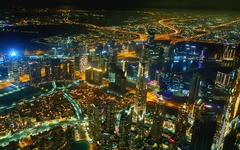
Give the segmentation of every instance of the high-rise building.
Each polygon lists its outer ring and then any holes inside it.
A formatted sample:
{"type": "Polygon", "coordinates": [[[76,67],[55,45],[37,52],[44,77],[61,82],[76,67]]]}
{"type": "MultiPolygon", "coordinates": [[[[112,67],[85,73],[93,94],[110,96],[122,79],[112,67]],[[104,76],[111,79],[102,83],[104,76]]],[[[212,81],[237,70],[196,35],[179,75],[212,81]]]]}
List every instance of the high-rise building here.
{"type": "Polygon", "coordinates": [[[74,78],[74,60],[68,59],[64,60],[62,60],[64,61],[60,64],[64,66],[62,67],[60,67],[62,73],[61,74],[61,80],[73,80],[74,78]]]}
{"type": "Polygon", "coordinates": [[[81,55],[83,56],[79,56],[75,57],[75,61],[74,59],[75,65],[74,63],[75,67],[75,71],[84,72],[86,71],[89,66],[88,63],[88,56],[86,55],[81,55]]]}
{"type": "Polygon", "coordinates": [[[231,73],[227,72],[223,72],[219,71],[218,70],[215,82],[216,85],[221,87],[226,88],[230,86],[231,84],[232,75],[234,75],[230,72],[231,73]]]}
{"type": "Polygon", "coordinates": [[[19,83],[19,67],[18,69],[19,65],[18,63],[19,63],[17,59],[13,59],[15,60],[12,60],[12,64],[11,68],[12,74],[12,78],[16,81],[14,82],[19,83]]]}
{"type": "Polygon", "coordinates": [[[148,32],[148,41],[147,42],[152,45],[154,41],[155,37],[155,30],[153,29],[149,29],[148,32]]]}
{"type": "Polygon", "coordinates": [[[115,103],[111,102],[109,102],[108,104],[107,102],[106,109],[106,118],[104,124],[104,130],[106,133],[113,134],[115,130],[115,108],[114,110],[115,106],[115,103]]]}
{"type": "Polygon", "coordinates": [[[212,144],[213,144],[213,140],[216,128],[216,115],[214,112],[210,112],[199,110],[199,111],[195,119],[193,127],[191,143],[190,148],[192,150],[211,150],[212,144]]]}
{"type": "Polygon", "coordinates": [[[90,112],[89,119],[89,132],[93,140],[94,147],[97,147],[95,146],[99,145],[99,141],[101,140],[101,136],[102,122],[100,115],[101,115],[100,112],[99,108],[92,104],[89,108],[90,112]]]}
{"type": "Polygon", "coordinates": [[[178,114],[176,122],[176,134],[178,139],[181,140],[186,138],[186,134],[187,130],[190,125],[188,122],[188,117],[187,104],[183,104],[185,105],[180,106],[178,112],[178,114]]]}
{"type": "Polygon", "coordinates": [[[147,90],[147,82],[149,74],[148,58],[146,53],[147,49],[144,49],[144,51],[141,56],[141,60],[139,61],[138,70],[136,85],[136,97],[134,105],[134,111],[135,113],[133,121],[134,119],[134,123],[135,122],[139,120],[143,121],[145,113],[146,113],[146,108],[147,90]]]}
{"type": "Polygon", "coordinates": [[[123,71],[117,64],[117,53],[118,52],[114,51],[112,56],[109,61],[108,75],[109,83],[109,89],[112,90],[113,90],[118,93],[121,94],[126,92],[126,82],[127,80],[125,76],[125,72],[123,72],[123,71]]]}
{"type": "Polygon", "coordinates": [[[61,72],[61,67],[60,69],[61,62],[60,58],[52,58],[51,61],[51,70],[52,80],[56,80],[54,81],[59,80],[60,80],[61,72]]]}
{"type": "Polygon", "coordinates": [[[46,82],[51,81],[52,77],[52,72],[51,65],[48,63],[47,62],[44,66],[45,70],[45,75],[46,73],[45,77],[45,81],[48,81],[46,82]]]}
{"type": "Polygon", "coordinates": [[[119,135],[120,133],[119,137],[120,135],[119,140],[119,146],[118,146],[120,150],[125,150],[129,148],[129,143],[130,145],[129,141],[130,139],[129,136],[131,135],[129,135],[131,127],[131,119],[128,118],[131,118],[131,112],[129,113],[127,113],[124,109],[121,113],[120,123],[119,128],[119,135]]]}
{"type": "Polygon", "coordinates": [[[200,80],[200,76],[197,72],[196,74],[194,74],[190,85],[189,100],[190,103],[193,103],[198,100],[198,96],[199,92],[201,79],[200,80]]]}
{"type": "Polygon", "coordinates": [[[120,93],[124,93],[126,90],[126,80],[127,82],[125,75],[125,74],[119,67],[114,64],[111,63],[110,65],[111,65],[110,69],[108,73],[109,81],[109,88],[113,90],[118,91],[120,93]]]}
{"type": "Polygon", "coordinates": [[[41,66],[39,62],[33,61],[34,62],[29,62],[29,70],[30,80],[31,84],[37,84],[41,83],[42,78],[41,75],[41,66]]]}
{"type": "Polygon", "coordinates": [[[86,81],[92,84],[102,85],[103,73],[101,69],[94,68],[90,67],[92,68],[88,68],[85,73],[86,77],[86,81]]]}
{"type": "Polygon", "coordinates": [[[6,79],[8,76],[8,68],[5,66],[0,66],[0,80],[6,79]]]}
{"type": "Polygon", "coordinates": [[[240,143],[240,137],[236,137],[239,136],[240,130],[240,116],[239,116],[237,117],[231,121],[230,125],[229,125],[230,127],[226,133],[226,135],[224,139],[223,148],[222,150],[238,150],[240,143]]]}
{"type": "Polygon", "coordinates": [[[85,71],[88,67],[88,56],[87,55],[83,55],[82,57],[81,55],[80,62],[80,72],[85,72],[85,71]]]}
{"type": "Polygon", "coordinates": [[[165,109],[163,105],[159,104],[156,107],[156,109],[154,113],[153,114],[153,123],[151,129],[151,137],[154,142],[159,142],[161,140],[162,130],[163,124],[165,117],[165,109]]]}
{"type": "Polygon", "coordinates": [[[222,60],[221,64],[227,67],[230,67],[234,66],[236,61],[237,61],[237,56],[236,58],[237,54],[237,49],[235,45],[224,45],[223,53],[222,56],[222,60]]]}
{"type": "Polygon", "coordinates": [[[240,100],[240,89],[239,91],[240,83],[240,69],[233,71],[233,75],[231,79],[231,85],[228,89],[229,93],[229,97],[227,102],[225,106],[225,112],[223,116],[222,127],[220,132],[220,136],[219,136],[216,144],[216,148],[219,149],[222,147],[223,147],[224,137],[226,132],[229,131],[229,125],[233,120],[235,118],[240,115],[240,110],[239,106],[240,100]]]}
{"type": "Polygon", "coordinates": [[[76,56],[74,59],[74,67],[75,71],[80,71],[80,56],[76,56]]]}

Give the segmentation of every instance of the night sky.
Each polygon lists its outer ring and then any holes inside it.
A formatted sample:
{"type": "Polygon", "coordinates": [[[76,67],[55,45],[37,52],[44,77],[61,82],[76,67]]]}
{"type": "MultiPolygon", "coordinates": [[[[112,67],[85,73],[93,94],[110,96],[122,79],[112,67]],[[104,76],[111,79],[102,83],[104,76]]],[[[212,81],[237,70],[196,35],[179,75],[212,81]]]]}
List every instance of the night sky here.
{"type": "Polygon", "coordinates": [[[5,6],[3,7],[10,6],[8,7],[18,6],[39,7],[54,7],[67,6],[71,6],[88,9],[89,8],[106,8],[115,9],[119,8],[123,9],[136,8],[174,8],[203,9],[211,9],[226,10],[224,9],[233,10],[240,10],[240,0],[1,0],[1,5],[0,6],[5,6]]]}

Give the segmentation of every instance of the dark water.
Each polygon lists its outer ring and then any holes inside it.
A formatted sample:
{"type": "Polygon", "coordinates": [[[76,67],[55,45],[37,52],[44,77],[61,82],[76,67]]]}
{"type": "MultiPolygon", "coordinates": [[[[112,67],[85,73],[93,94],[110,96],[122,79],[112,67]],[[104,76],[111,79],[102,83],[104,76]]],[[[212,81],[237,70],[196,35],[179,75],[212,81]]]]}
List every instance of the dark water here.
{"type": "MultiPolygon", "coordinates": [[[[37,97],[44,93],[45,93],[53,88],[51,83],[49,84],[43,84],[39,87],[25,86],[21,86],[25,88],[20,91],[16,92],[2,97],[0,97],[0,106],[10,106],[14,103],[16,103],[22,99],[26,100],[30,100],[33,96],[37,97]]],[[[16,87],[13,87],[11,86],[2,90],[0,90],[0,94],[14,90],[16,90],[16,87]]]]}
{"type": "MultiPolygon", "coordinates": [[[[32,87],[26,87],[26,88],[20,91],[4,96],[0,98],[0,106],[9,106],[13,104],[11,103],[17,102],[22,99],[29,99],[33,96],[39,94],[40,96],[41,92],[40,94],[40,89],[32,87]]],[[[10,87],[0,91],[1,93],[8,92],[15,89],[12,88],[10,87]]]]}
{"type": "Polygon", "coordinates": [[[36,39],[52,36],[57,36],[55,35],[62,36],[66,36],[75,34],[88,33],[88,29],[80,25],[41,25],[39,26],[29,26],[9,27],[5,28],[4,31],[0,31],[0,52],[6,52],[10,49],[15,49],[19,51],[28,50],[37,50],[35,49],[48,50],[52,48],[48,45],[46,45],[38,43],[34,43],[33,40],[36,39]]]}

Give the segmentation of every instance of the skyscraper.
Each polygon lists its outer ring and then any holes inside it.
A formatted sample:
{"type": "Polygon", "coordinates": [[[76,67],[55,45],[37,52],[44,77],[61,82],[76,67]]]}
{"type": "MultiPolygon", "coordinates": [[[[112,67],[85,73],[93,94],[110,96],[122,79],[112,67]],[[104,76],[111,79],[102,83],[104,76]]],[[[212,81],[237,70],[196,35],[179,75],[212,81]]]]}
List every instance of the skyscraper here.
{"type": "Polygon", "coordinates": [[[105,129],[104,131],[110,134],[113,134],[115,129],[115,111],[114,107],[115,109],[115,104],[113,102],[109,102],[106,107],[106,119],[104,124],[105,129]]]}
{"type": "Polygon", "coordinates": [[[102,83],[103,73],[101,69],[93,68],[88,68],[86,71],[85,76],[86,74],[86,81],[92,84],[94,84],[101,85],[102,83]]]}
{"type": "Polygon", "coordinates": [[[138,71],[136,85],[136,97],[134,105],[134,109],[135,113],[134,118],[134,122],[138,121],[142,122],[144,120],[144,116],[146,112],[146,108],[147,90],[147,82],[149,74],[149,63],[147,53],[147,49],[145,48],[143,48],[143,51],[140,56],[141,57],[139,62],[138,63],[138,71]]]}
{"type": "Polygon", "coordinates": [[[118,146],[120,150],[125,150],[129,148],[129,134],[131,127],[131,121],[128,119],[131,118],[131,112],[128,114],[124,109],[121,113],[120,123],[119,128],[119,135],[120,133],[119,137],[120,135],[119,140],[119,146],[118,146]]]}
{"type": "MultiPolygon", "coordinates": [[[[225,106],[225,112],[223,116],[223,118],[221,132],[220,136],[217,141],[216,145],[217,149],[221,148],[223,145],[225,132],[229,130],[229,125],[233,120],[235,118],[240,115],[239,105],[240,101],[239,97],[240,93],[239,89],[240,85],[240,69],[233,71],[233,75],[231,78],[231,87],[230,85],[228,92],[229,90],[229,97],[227,102],[225,106]]],[[[230,133],[229,137],[231,135],[230,133]]]]}
{"type": "Polygon", "coordinates": [[[165,109],[163,105],[161,104],[159,104],[155,107],[157,107],[153,115],[153,123],[151,129],[151,137],[155,142],[159,142],[161,140],[162,130],[163,124],[165,117],[165,109]]]}
{"type": "Polygon", "coordinates": [[[5,66],[0,66],[0,80],[6,79],[8,76],[8,68],[5,66]]]}
{"type": "Polygon", "coordinates": [[[56,81],[56,80],[60,80],[61,72],[60,66],[61,64],[61,60],[58,58],[52,58],[51,61],[51,67],[52,79],[56,81]]]}
{"type": "Polygon", "coordinates": [[[197,72],[196,74],[194,74],[190,85],[189,100],[190,103],[195,103],[193,102],[197,101],[200,87],[200,80],[201,82],[200,76],[197,72]]]}
{"type": "Polygon", "coordinates": [[[42,79],[41,74],[41,66],[39,62],[35,61],[31,62],[29,62],[29,68],[30,80],[31,84],[38,84],[40,83],[42,79]]]}
{"type": "Polygon", "coordinates": [[[229,128],[228,131],[225,137],[223,146],[223,150],[238,150],[238,146],[237,143],[238,142],[239,145],[240,143],[239,144],[240,141],[237,141],[237,135],[238,137],[237,133],[238,135],[240,131],[240,116],[239,116],[237,117],[231,122],[229,126],[230,126],[230,130],[229,128]]]}
{"type": "Polygon", "coordinates": [[[61,67],[61,73],[62,71],[61,76],[61,80],[73,80],[74,78],[74,60],[68,59],[65,60],[64,59],[62,63],[63,67],[62,69],[61,67]]]}
{"type": "Polygon", "coordinates": [[[213,140],[216,128],[216,114],[212,112],[207,112],[200,110],[198,111],[201,111],[197,115],[194,122],[191,141],[190,150],[211,150],[211,147],[213,143],[213,140]]]}
{"type": "Polygon", "coordinates": [[[237,53],[237,49],[235,45],[224,45],[223,53],[222,56],[222,60],[221,64],[224,66],[229,67],[234,66],[236,61],[237,61],[236,55],[237,53]]]}

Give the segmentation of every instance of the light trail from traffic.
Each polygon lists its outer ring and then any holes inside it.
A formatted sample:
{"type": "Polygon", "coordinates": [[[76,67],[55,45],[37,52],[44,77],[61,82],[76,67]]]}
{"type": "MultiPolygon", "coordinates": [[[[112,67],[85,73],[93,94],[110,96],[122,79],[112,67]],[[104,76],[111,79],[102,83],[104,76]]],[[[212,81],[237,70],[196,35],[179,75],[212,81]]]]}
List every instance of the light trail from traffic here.
{"type": "Polygon", "coordinates": [[[80,120],[82,119],[82,113],[81,109],[75,100],[69,95],[65,92],[64,93],[64,97],[70,102],[74,109],[76,114],[77,119],[80,120]]]}
{"type": "MultiPolygon", "coordinates": [[[[45,94],[42,94],[39,98],[44,96],[51,95],[55,93],[60,90],[64,93],[64,97],[70,102],[74,109],[76,114],[76,118],[74,117],[69,118],[71,119],[58,119],[42,122],[38,122],[34,125],[31,127],[12,134],[10,133],[5,136],[0,137],[0,146],[4,147],[5,146],[9,144],[10,142],[14,141],[18,141],[27,137],[31,135],[37,135],[40,133],[46,132],[60,125],[61,126],[65,125],[70,126],[72,126],[76,124],[82,124],[86,123],[83,120],[82,115],[83,115],[80,107],[75,100],[70,97],[66,92],[66,88],[64,87],[57,87],[55,82],[53,80],[52,85],[53,86],[52,90],[45,94]]],[[[66,87],[69,88],[74,85],[72,84],[70,84],[66,87]]]]}
{"type": "Polygon", "coordinates": [[[79,123],[77,119],[75,118],[71,118],[66,120],[62,119],[63,120],[59,119],[53,120],[40,123],[39,123],[34,126],[23,130],[12,134],[9,134],[3,137],[0,137],[0,146],[4,147],[5,146],[9,144],[10,142],[14,141],[18,141],[25,138],[30,136],[33,135],[39,135],[37,134],[49,131],[54,128],[60,125],[67,125],[72,126],[79,123]]]}

